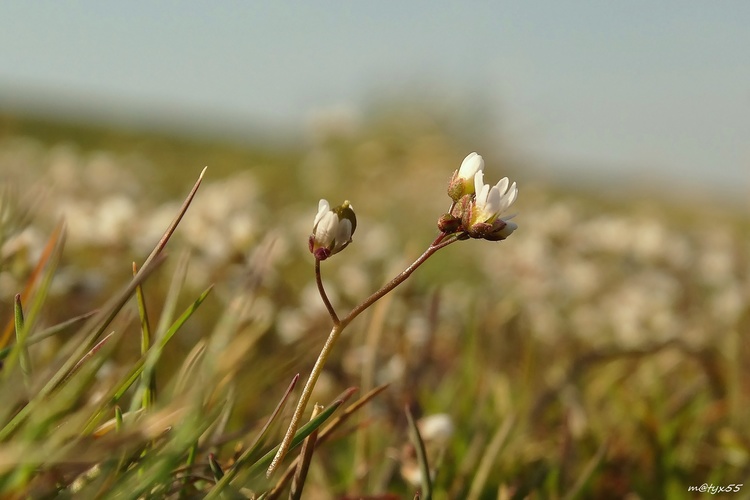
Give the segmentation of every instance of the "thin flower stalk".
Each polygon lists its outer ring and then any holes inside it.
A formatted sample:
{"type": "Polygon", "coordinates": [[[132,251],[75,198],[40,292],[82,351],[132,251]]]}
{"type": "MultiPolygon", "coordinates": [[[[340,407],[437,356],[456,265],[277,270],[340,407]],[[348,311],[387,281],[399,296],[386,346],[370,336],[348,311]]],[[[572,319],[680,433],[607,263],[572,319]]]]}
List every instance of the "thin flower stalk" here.
{"type": "MultiPolygon", "coordinates": [[[[333,348],[345,327],[349,324],[360,314],[381,298],[405,281],[412,273],[437,251],[459,240],[458,235],[447,236],[441,233],[420,257],[415,260],[411,265],[349,312],[344,318],[339,321],[334,317],[335,313],[331,306],[330,311],[334,320],[334,324],[304,386],[300,398],[293,414],[288,428],[277,452],[267,472],[269,477],[278,467],[288,451],[316,384],[333,348]]],[[[319,276],[319,261],[316,261],[316,275],[319,276]]],[[[328,308],[327,296],[324,300],[328,308]]],[[[324,291],[321,296],[325,297],[324,291]]],[[[319,287],[322,288],[322,281],[319,287]]]]}
{"type": "Polygon", "coordinates": [[[471,153],[465,158],[448,183],[448,194],[452,201],[449,211],[438,219],[440,233],[423,254],[403,271],[340,319],[325,291],[321,276],[320,262],[345,249],[351,242],[357,223],[353,208],[348,201],[337,207],[331,208],[327,200],[320,200],[317,213],[313,221],[313,229],[309,239],[309,249],[315,259],[315,274],[317,287],[326,308],[333,322],[333,326],[306,382],[284,437],[267,471],[267,476],[271,476],[278,467],[288,451],[319,377],[332,350],[343,330],[360,314],[411,276],[413,272],[437,251],[457,241],[471,238],[498,241],[505,239],[518,227],[508,220],[513,216],[501,217],[517,198],[516,183],[511,184],[506,176],[493,186],[484,183],[484,160],[476,153],[471,153]]]}

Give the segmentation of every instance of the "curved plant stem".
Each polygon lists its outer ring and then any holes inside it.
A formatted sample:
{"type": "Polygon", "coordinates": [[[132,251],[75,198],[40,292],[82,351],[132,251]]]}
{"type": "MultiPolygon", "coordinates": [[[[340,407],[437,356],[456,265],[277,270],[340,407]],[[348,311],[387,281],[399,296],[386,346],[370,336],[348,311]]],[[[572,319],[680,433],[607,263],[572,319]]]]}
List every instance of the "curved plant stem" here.
{"type": "Polygon", "coordinates": [[[289,426],[276,454],[266,473],[269,478],[278,467],[285,456],[290,446],[317,381],[334,346],[344,328],[360,314],[378,300],[402,283],[420,266],[437,251],[459,240],[459,236],[455,234],[448,236],[442,232],[430,245],[424,253],[407,268],[356,307],[345,317],[339,321],[325,293],[320,276],[320,261],[316,259],[316,279],[321,296],[334,321],[334,325],[319,355],[303,389],[299,400],[291,419],[289,426]]]}
{"type": "Polygon", "coordinates": [[[454,235],[444,240],[445,235],[441,234],[418,259],[398,275],[356,307],[341,321],[342,327],[346,326],[361,313],[404,281],[435,252],[456,241],[458,241],[458,237],[454,235]]]}
{"type": "Polygon", "coordinates": [[[339,319],[325,291],[322,281],[320,267],[320,260],[315,258],[315,274],[318,290],[323,301],[333,321],[334,325],[336,325],[340,323],[339,319]]]}

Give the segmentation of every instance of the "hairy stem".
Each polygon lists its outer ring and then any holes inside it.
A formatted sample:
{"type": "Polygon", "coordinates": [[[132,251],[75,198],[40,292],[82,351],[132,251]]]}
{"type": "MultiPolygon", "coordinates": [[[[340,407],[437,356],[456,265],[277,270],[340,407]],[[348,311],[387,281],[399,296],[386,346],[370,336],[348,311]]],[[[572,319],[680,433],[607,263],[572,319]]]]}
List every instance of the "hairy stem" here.
{"type": "Polygon", "coordinates": [[[385,295],[402,283],[435,252],[458,240],[458,235],[447,236],[442,232],[430,245],[423,254],[402,272],[365,300],[340,321],[337,316],[325,293],[320,276],[320,261],[316,259],[316,279],[321,296],[334,322],[334,325],[320,353],[305,385],[284,437],[274,458],[266,473],[269,478],[278,467],[288,451],[317,381],[334,346],[344,328],[360,314],[385,295]]]}
{"type": "Polygon", "coordinates": [[[356,307],[344,318],[341,320],[341,324],[344,328],[354,319],[378,300],[402,283],[420,266],[432,255],[437,251],[458,240],[456,236],[451,236],[447,239],[444,239],[446,235],[441,233],[422,255],[408,267],[398,275],[356,307]]]}
{"type": "Polygon", "coordinates": [[[333,347],[338,339],[343,329],[340,323],[334,325],[324,345],[308,378],[303,389],[287,430],[276,454],[269,467],[266,475],[269,477],[281,463],[291,445],[292,440],[296,432],[313,390],[333,347]]]}
{"type": "Polygon", "coordinates": [[[320,260],[315,258],[315,273],[316,281],[319,293],[333,321],[334,325],[336,325],[340,323],[339,319],[326,293],[322,282],[320,266],[320,260]]]}

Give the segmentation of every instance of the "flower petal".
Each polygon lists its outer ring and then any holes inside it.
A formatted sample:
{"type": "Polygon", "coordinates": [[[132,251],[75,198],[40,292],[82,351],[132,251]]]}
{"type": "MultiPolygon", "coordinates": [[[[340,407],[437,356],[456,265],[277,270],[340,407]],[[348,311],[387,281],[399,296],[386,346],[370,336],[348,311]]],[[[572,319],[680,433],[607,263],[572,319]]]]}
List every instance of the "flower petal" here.
{"type": "Polygon", "coordinates": [[[508,187],[509,181],[507,177],[503,177],[496,185],[501,195],[504,195],[506,192],[508,187]]]}
{"type": "Polygon", "coordinates": [[[326,213],[330,212],[330,206],[326,199],[321,199],[319,202],[318,211],[314,219],[313,227],[315,228],[320,221],[326,213]]]}
{"type": "Polygon", "coordinates": [[[478,197],[481,190],[484,186],[483,176],[483,172],[484,171],[480,170],[475,173],[474,178],[475,192],[478,197]]]}
{"type": "Polygon", "coordinates": [[[466,180],[470,180],[477,172],[483,170],[484,166],[483,158],[475,152],[472,152],[464,159],[459,169],[459,177],[466,180]]]}

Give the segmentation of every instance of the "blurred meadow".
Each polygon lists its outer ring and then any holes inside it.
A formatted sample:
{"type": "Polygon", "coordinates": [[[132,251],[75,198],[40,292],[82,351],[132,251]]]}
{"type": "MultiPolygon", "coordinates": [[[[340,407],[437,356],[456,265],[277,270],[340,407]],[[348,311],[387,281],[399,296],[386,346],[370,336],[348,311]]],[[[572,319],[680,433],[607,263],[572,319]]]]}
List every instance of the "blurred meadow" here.
{"type": "Polygon", "coordinates": [[[352,202],[359,221],[353,242],[344,252],[322,263],[323,281],[337,311],[347,312],[412,262],[437,235],[436,220],[448,208],[447,182],[466,154],[475,150],[484,155],[486,178],[519,180],[518,230],[505,241],[463,240],[436,253],[406,282],[354,321],[335,347],[311,399],[327,407],[351,386],[359,389],[331,418],[376,387],[387,386],[318,442],[309,465],[302,498],[415,498],[416,493],[446,499],[533,498],[695,498],[689,486],[742,484],[750,471],[748,343],[743,340],[750,329],[750,222],[747,215],[714,203],[668,200],[636,192],[628,198],[539,182],[509,148],[472,143],[450,117],[397,108],[359,121],[335,114],[312,123],[302,143],[254,146],[5,115],[0,118],[0,327],[4,328],[0,424],[0,489],[4,498],[191,498],[214,494],[220,483],[227,498],[274,498],[282,473],[298,452],[294,449],[278,473],[267,480],[262,456],[280,441],[300,390],[296,388],[277,418],[270,418],[296,373],[305,380],[332,324],[318,293],[307,243],[319,198],[352,202]],[[203,182],[155,268],[133,281],[133,261],[140,267],[176,215],[204,165],[208,166],[203,182]],[[427,493],[404,408],[414,414],[434,476],[427,493]],[[142,347],[145,320],[157,349],[142,347]]]}

